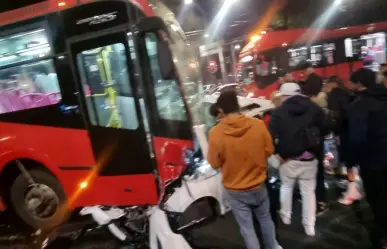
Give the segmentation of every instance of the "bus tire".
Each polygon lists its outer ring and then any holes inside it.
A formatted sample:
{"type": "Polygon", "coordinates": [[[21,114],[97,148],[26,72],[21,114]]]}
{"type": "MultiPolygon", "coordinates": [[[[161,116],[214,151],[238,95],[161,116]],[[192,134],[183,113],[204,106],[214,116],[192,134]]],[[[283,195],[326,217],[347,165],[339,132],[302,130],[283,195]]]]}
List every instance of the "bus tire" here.
{"type": "Polygon", "coordinates": [[[13,183],[10,192],[10,197],[12,206],[15,212],[23,222],[35,229],[39,229],[46,231],[55,228],[64,222],[69,212],[65,193],[58,179],[50,173],[40,169],[32,169],[28,171],[39,188],[37,188],[29,183],[23,174],[20,174],[13,183]],[[27,204],[33,205],[41,200],[40,198],[42,193],[47,193],[47,196],[46,200],[53,205],[48,208],[44,205],[40,205],[35,210],[43,211],[39,214],[35,215],[27,209],[27,204]],[[44,189],[44,191],[40,190],[44,189]]]}

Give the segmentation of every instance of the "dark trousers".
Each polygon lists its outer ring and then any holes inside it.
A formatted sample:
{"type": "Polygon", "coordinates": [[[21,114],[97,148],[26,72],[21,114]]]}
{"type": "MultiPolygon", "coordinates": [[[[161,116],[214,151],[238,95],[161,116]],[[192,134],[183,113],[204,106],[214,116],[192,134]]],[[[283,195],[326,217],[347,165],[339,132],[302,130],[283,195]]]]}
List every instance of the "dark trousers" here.
{"type": "Polygon", "coordinates": [[[323,163],[324,159],[324,145],[323,143],[320,149],[315,151],[314,155],[315,155],[318,161],[318,169],[316,183],[316,192],[315,190],[316,195],[316,199],[317,203],[322,202],[326,203],[327,201],[326,197],[325,178],[325,168],[323,163]]]}
{"type": "Polygon", "coordinates": [[[374,216],[374,223],[375,229],[373,232],[374,234],[370,237],[376,238],[387,246],[387,170],[375,170],[365,169],[361,166],[361,175],[363,182],[367,200],[370,206],[374,216]]]}

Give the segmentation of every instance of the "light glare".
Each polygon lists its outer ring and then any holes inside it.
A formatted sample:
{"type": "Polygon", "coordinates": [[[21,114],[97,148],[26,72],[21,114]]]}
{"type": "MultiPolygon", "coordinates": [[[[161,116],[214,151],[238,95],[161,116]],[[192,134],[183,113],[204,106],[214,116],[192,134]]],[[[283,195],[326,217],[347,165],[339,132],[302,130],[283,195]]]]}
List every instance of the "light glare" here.
{"type": "Polygon", "coordinates": [[[253,35],[251,38],[251,42],[255,42],[254,43],[260,40],[261,40],[262,37],[259,35],[253,35]]]}
{"type": "Polygon", "coordinates": [[[193,0],[184,0],[184,4],[188,5],[193,3],[193,0]]]}
{"type": "Polygon", "coordinates": [[[86,181],[82,182],[80,184],[80,189],[84,189],[87,188],[88,184],[88,182],[86,181]]]}

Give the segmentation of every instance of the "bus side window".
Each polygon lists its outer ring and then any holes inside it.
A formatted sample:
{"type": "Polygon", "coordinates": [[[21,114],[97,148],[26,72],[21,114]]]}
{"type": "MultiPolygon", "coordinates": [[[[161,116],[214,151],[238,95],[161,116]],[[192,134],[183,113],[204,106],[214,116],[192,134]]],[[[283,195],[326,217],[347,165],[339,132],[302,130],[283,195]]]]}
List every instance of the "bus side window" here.
{"type": "Polygon", "coordinates": [[[124,44],[118,43],[82,52],[77,55],[77,62],[80,74],[90,120],[93,125],[97,126],[121,129],[135,130],[139,127],[139,123],[136,111],[135,102],[130,85],[129,80],[125,49],[124,44]]]}
{"type": "Polygon", "coordinates": [[[29,109],[58,104],[61,99],[61,95],[57,75],[55,72],[52,60],[45,60],[34,63],[25,64],[20,66],[12,67],[0,70],[0,113],[5,113],[29,109]]]}
{"type": "Polygon", "coordinates": [[[157,54],[157,40],[156,34],[146,34],[146,46],[148,54],[150,61],[156,100],[157,106],[158,111],[161,118],[167,120],[173,120],[184,121],[188,119],[187,114],[184,107],[184,103],[177,80],[163,80],[159,66],[157,54]]]}

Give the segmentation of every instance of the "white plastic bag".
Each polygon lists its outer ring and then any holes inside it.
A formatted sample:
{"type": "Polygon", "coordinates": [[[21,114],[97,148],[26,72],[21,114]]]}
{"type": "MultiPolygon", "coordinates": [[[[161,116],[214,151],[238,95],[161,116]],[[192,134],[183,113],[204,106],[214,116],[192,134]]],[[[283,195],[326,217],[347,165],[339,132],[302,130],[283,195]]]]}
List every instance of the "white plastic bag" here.
{"type": "Polygon", "coordinates": [[[280,167],[281,163],[277,156],[273,155],[269,157],[267,161],[268,166],[274,168],[274,169],[278,169],[280,167]]]}

